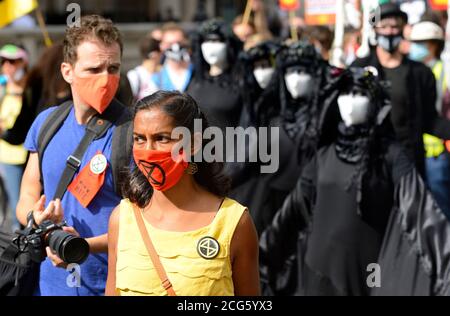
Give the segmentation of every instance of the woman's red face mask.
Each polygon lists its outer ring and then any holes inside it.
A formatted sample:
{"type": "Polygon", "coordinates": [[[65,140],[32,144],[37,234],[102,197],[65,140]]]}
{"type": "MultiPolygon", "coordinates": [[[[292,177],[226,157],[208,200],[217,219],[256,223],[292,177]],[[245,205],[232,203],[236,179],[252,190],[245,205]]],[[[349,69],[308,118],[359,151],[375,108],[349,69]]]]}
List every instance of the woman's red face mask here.
{"type": "Polygon", "coordinates": [[[161,191],[165,191],[171,188],[177,184],[183,175],[188,166],[188,163],[182,154],[175,159],[170,152],[154,150],[134,148],[133,153],[134,159],[137,166],[147,179],[152,187],[156,190],[161,191]]]}
{"type": "Polygon", "coordinates": [[[154,189],[160,191],[165,191],[171,188],[179,182],[188,166],[186,157],[181,150],[178,155],[172,155],[173,147],[181,140],[172,138],[173,124],[173,119],[158,108],[138,111],[134,120],[134,139],[133,154],[136,165],[145,176],[154,189]]]}

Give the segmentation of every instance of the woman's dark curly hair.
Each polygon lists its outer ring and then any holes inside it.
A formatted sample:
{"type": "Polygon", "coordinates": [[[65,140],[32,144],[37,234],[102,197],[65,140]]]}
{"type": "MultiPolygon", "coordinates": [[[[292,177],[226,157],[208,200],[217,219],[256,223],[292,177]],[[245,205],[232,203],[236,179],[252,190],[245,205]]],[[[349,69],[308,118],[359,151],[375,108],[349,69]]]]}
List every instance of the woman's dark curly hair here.
{"type": "MultiPolygon", "coordinates": [[[[187,127],[193,136],[194,132],[194,121],[199,118],[202,122],[202,134],[209,126],[208,121],[193,98],[187,94],[174,91],[159,91],[149,96],[144,98],[135,105],[134,118],[139,111],[159,109],[164,113],[172,118],[174,127],[187,127]]],[[[223,197],[228,193],[230,186],[230,179],[223,174],[223,163],[202,161],[197,163],[198,171],[194,176],[195,182],[208,191],[218,196],[223,197]]],[[[153,189],[149,182],[133,161],[125,177],[124,184],[122,190],[125,197],[142,208],[146,207],[150,201],[153,193],[153,189]]],[[[210,142],[203,139],[201,151],[210,142]]]]}

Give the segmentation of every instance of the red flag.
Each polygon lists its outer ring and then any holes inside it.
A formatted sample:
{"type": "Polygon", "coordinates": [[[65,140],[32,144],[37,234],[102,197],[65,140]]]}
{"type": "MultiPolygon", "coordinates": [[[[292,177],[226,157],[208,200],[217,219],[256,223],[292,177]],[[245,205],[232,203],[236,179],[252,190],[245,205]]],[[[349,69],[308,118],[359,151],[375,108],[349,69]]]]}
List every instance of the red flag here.
{"type": "Polygon", "coordinates": [[[281,10],[291,11],[299,9],[300,5],[299,1],[297,0],[280,0],[279,2],[281,10]]]}

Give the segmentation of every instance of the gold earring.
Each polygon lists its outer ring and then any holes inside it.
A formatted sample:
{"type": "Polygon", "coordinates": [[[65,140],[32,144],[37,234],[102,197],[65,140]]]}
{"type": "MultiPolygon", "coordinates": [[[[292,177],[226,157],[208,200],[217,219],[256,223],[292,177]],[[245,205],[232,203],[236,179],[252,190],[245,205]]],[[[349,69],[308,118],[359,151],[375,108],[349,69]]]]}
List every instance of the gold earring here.
{"type": "Polygon", "coordinates": [[[196,163],[190,162],[192,163],[189,163],[187,170],[186,168],[186,173],[192,175],[196,174],[198,171],[198,167],[196,163]]]}

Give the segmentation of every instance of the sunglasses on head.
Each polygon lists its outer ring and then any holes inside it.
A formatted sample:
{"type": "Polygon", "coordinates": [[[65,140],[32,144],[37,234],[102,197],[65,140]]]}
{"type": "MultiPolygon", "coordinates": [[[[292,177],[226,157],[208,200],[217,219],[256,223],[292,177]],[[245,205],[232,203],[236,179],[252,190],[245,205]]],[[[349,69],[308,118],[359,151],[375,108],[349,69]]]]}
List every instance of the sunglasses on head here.
{"type": "Polygon", "coordinates": [[[7,62],[13,65],[17,64],[22,60],[20,59],[12,59],[2,58],[1,61],[1,65],[2,65],[7,62]]]}

